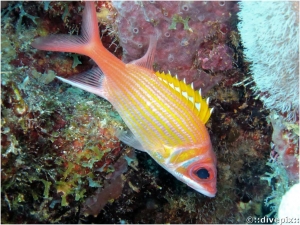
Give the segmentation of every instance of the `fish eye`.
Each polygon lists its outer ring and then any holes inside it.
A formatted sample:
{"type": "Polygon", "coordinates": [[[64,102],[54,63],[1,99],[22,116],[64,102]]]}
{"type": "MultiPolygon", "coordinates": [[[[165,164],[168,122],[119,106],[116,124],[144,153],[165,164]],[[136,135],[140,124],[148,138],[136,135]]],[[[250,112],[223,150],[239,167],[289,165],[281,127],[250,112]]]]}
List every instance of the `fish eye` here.
{"type": "Polygon", "coordinates": [[[201,179],[205,179],[209,178],[210,175],[207,169],[203,168],[199,169],[196,173],[196,175],[201,179]]]}

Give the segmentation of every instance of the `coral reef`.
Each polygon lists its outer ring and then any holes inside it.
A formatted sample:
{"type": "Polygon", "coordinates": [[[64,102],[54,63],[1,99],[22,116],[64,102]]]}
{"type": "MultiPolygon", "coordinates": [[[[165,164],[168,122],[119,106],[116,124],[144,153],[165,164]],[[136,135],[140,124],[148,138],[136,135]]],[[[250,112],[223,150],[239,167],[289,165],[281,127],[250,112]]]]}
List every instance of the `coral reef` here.
{"type": "Polygon", "coordinates": [[[25,218],[29,221],[50,222],[65,221],[56,209],[64,208],[64,214],[77,211],[85,196],[89,195],[111,179],[107,176],[118,169],[112,162],[118,161],[121,149],[119,142],[112,136],[113,132],[112,127],[122,127],[121,120],[111,109],[111,105],[92,96],[87,100],[86,95],[73,89],[60,90],[59,86],[41,87],[42,82],[36,81],[31,76],[25,88],[12,81],[13,77],[20,78],[26,74],[23,69],[19,69],[8,76],[2,76],[2,165],[2,192],[6,197],[4,201],[8,204],[3,205],[2,217],[3,221],[20,222],[25,218]],[[52,94],[52,98],[47,98],[44,93],[52,94]],[[55,210],[55,214],[50,213],[51,208],[55,210]],[[27,210],[20,211],[20,207],[27,210]],[[53,92],[57,93],[53,97],[53,92]]]}
{"type": "MultiPolygon", "coordinates": [[[[222,20],[222,11],[224,4],[228,13],[234,18],[235,2],[207,2],[206,22],[193,25],[193,19],[187,20],[188,14],[181,14],[174,17],[168,16],[166,28],[176,23],[176,30],[170,29],[170,42],[181,40],[177,33],[193,35],[189,28],[196,34],[195,26],[201,26],[197,32],[202,30],[212,32],[210,39],[203,43],[203,48],[195,47],[199,64],[197,68],[202,70],[202,64],[207,68],[201,72],[213,80],[221,70],[225,78],[212,88],[206,90],[215,109],[211,119],[207,124],[217,156],[218,164],[218,195],[214,198],[207,198],[197,193],[176,179],[162,168],[149,155],[137,152],[135,157],[133,150],[116,140],[113,133],[116,128],[125,129],[124,125],[110,104],[102,99],[59,82],[52,77],[56,74],[67,77],[92,67],[93,63],[85,57],[71,54],[43,52],[31,48],[30,44],[34,37],[46,35],[50,33],[65,33],[80,32],[81,13],[85,3],[77,2],[10,2],[4,10],[8,10],[1,22],[2,39],[1,122],[2,126],[1,153],[1,205],[2,223],[244,223],[248,216],[264,216],[273,209],[265,208],[263,199],[273,191],[266,181],[260,179],[266,172],[275,175],[265,163],[269,157],[272,128],[267,121],[267,114],[261,102],[254,98],[252,91],[241,85],[232,85],[240,82],[246,78],[245,74],[248,70],[248,64],[243,62],[238,33],[231,31],[229,35],[230,40],[217,41],[216,37],[221,35],[219,22],[214,28],[207,23],[218,14],[221,21],[229,26],[228,14],[224,14],[226,18],[222,20]],[[21,17],[20,8],[27,14],[36,17],[35,22],[23,15],[20,27],[15,26],[21,17]],[[228,58],[220,59],[225,52],[229,53],[228,58]],[[237,65],[228,64],[228,60],[235,60],[237,65]]],[[[114,21],[117,17],[111,3],[100,1],[96,3],[100,21],[106,21],[101,26],[103,43],[115,56],[122,57],[122,48],[117,47],[122,38],[117,31],[119,25],[114,21]]],[[[156,6],[164,2],[144,3],[146,12],[157,12],[156,6]],[[154,6],[153,11],[146,7],[154,6]]],[[[178,65],[183,64],[179,51],[174,59],[178,65]]],[[[189,10],[193,10],[193,3],[187,3],[189,10]]],[[[180,5],[176,12],[187,8],[180,5]]],[[[142,24],[154,24],[142,20],[142,24]]],[[[172,7],[171,3],[167,9],[171,11],[172,7]]],[[[236,21],[229,25],[235,27],[236,21]]],[[[174,67],[170,64],[166,70],[174,67]]],[[[162,60],[167,60],[158,53],[162,60]]],[[[192,69],[190,64],[185,68],[192,69]]],[[[145,46],[149,39],[145,38],[145,46]]],[[[274,178],[269,178],[272,184],[274,178]]]]}
{"type": "MultiPolygon", "coordinates": [[[[97,216],[107,203],[109,201],[119,198],[122,193],[122,191],[126,178],[122,174],[128,171],[128,165],[132,166],[134,169],[137,164],[134,151],[133,149],[128,149],[125,154],[123,154],[113,166],[114,172],[105,177],[110,181],[105,181],[104,188],[98,188],[94,195],[93,195],[85,200],[81,213],[86,216],[89,215],[97,216]]],[[[130,180],[129,183],[130,185],[130,180]]]]}
{"type": "MultiPolygon", "coordinates": [[[[43,58],[34,50],[29,45],[34,36],[39,35],[44,23],[37,19],[37,30],[33,22],[27,29],[23,23],[21,27],[14,27],[13,23],[19,23],[20,19],[17,15],[11,16],[15,9],[22,8],[23,11],[42,7],[41,3],[25,2],[9,3],[7,10],[13,10],[4,15],[1,26],[2,34],[5,38],[5,50],[2,57],[1,104],[1,119],[2,129],[1,148],[2,170],[1,175],[3,204],[2,209],[2,221],[8,223],[20,223],[26,221],[30,223],[41,222],[70,221],[70,216],[66,220],[66,215],[76,213],[87,195],[91,195],[100,187],[110,180],[109,174],[119,170],[114,166],[121,154],[127,154],[127,150],[121,153],[120,143],[113,137],[113,129],[125,127],[121,119],[111,108],[109,103],[93,96],[89,96],[75,89],[58,86],[54,78],[57,73],[77,72],[80,64],[72,69],[72,57],[66,55],[54,60],[50,57],[43,58]]],[[[47,27],[52,29],[57,25],[49,23],[47,27]]],[[[52,12],[48,12],[45,20],[49,20],[52,12]]],[[[59,3],[54,3],[50,5],[53,10],[59,3]]],[[[72,221],[77,222],[78,218],[74,217],[72,221]]]]}
{"type": "Polygon", "coordinates": [[[235,3],[222,1],[216,2],[204,1],[180,1],[176,2],[158,1],[143,2],[123,1],[120,2],[114,1],[113,4],[117,11],[115,33],[117,33],[123,50],[123,61],[128,62],[140,58],[147,50],[149,43],[149,38],[157,36],[158,40],[155,57],[154,66],[156,70],[167,72],[169,70],[173,75],[177,74],[180,79],[186,78],[187,83],[194,82],[194,87],[202,89],[203,95],[221,80],[227,76],[226,72],[233,68],[234,60],[232,47],[230,37],[234,29],[231,23],[234,19],[235,3]]]}

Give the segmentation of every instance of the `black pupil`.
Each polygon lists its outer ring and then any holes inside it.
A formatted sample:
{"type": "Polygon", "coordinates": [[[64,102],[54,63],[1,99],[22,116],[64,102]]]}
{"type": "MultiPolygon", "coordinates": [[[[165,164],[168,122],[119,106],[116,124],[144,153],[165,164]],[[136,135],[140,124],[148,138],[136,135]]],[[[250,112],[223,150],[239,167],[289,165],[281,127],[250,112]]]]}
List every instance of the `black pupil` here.
{"type": "Polygon", "coordinates": [[[209,178],[209,174],[207,170],[205,168],[201,168],[203,169],[198,170],[196,174],[197,174],[198,177],[202,179],[206,179],[209,178]]]}

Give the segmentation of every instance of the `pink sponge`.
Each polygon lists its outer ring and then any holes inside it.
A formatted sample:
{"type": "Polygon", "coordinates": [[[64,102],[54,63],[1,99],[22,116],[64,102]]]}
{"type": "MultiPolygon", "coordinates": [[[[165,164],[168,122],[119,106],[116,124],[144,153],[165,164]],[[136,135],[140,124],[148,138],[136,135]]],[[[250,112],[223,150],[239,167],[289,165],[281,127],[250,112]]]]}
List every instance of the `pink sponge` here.
{"type": "Polygon", "coordinates": [[[217,71],[222,71],[232,69],[233,65],[232,64],[233,56],[233,52],[229,47],[224,44],[221,44],[216,46],[212,49],[211,50],[207,49],[200,49],[198,55],[199,53],[199,60],[201,64],[201,67],[206,70],[217,71]]]}
{"type": "Polygon", "coordinates": [[[290,181],[299,182],[299,140],[297,136],[287,129],[287,128],[284,124],[284,120],[282,116],[277,115],[273,112],[270,116],[273,127],[272,141],[273,141],[275,147],[274,149],[279,155],[277,160],[283,165],[287,172],[290,181]]]}
{"type": "Polygon", "coordinates": [[[150,35],[157,35],[158,39],[154,69],[167,72],[169,70],[173,75],[177,74],[180,79],[186,78],[187,83],[194,82],[194,88],[202,88],[203,94],[207,91],[214,85],[222,79],[221,75],[214,74],[214,72],[228,70],[232,68],[233,52],[227,44],[229,34],[231,30],[230,21],[235,10],[236,3],[223,1],[217,2],[204,1],[178,2],[153,1],[136,3],[132,1],[112,2],[118,13],[116,20],[118,28],[118,35],[120,39],[120,43],[123,48],[123,61],[127,63],[140,57],[147,51],[150,35]]]}

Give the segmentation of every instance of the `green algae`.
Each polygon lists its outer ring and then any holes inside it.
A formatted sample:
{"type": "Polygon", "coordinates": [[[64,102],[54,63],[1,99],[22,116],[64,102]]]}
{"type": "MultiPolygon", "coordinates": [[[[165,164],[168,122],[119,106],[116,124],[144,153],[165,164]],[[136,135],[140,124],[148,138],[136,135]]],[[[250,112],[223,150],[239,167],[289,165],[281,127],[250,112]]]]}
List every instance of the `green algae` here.
{"type": "Polygon", "coordinates": [[[71,162],[69,162],[68,165],[67,170],[64,172],[63,177],[66,178],[71,172],[74,168],[76,166],[71,162]]]}
{"type": "Polygon", "coordinates": [[[103,186],[97,182],[96,182],[90,177],[87,178],[89,182],[89,186],[92,187],[98,187],[96,188],[101,187],[103,186]]]}
{"type": "Polygon", "coordinates": [[[72,68],[74,68],[81,64],[83,63],[78,59],[78,57],[80,55],[74,54],[72,54],[73,61],[72,68]]]}
{"type": "Polygon", "coordinates": [[[77,191],[76,189],[75,196],[75,201],[78,201],[84,198],[85,197],[86,189],[82,189],[80,190],[79,188],[77,191]]]}
{"type": "Polygon", "coordinates": [[[177,14],[173,14],[175,15],[172,18],[172,22],[170,26],[169,27],[170,30],[174,29],[175,31],[177,28],[176,29],[177,23],[182,23],[184,27],[184,30],[189,30],[187,31],[193,32],[193,30],[189,27],[188,22],[190,19],[190,17],[186,17],[185,19],[181,18],[183,17],[177,14]]]}
{"type": "Polygon", "coordinates": [[[37,179],[40,180],[44,185],[44,194],[43,192],[44,198],[48,198],[49,197],[49,193],[50,187],[52,183],[48,181],[41,179],[37,179]]]}

